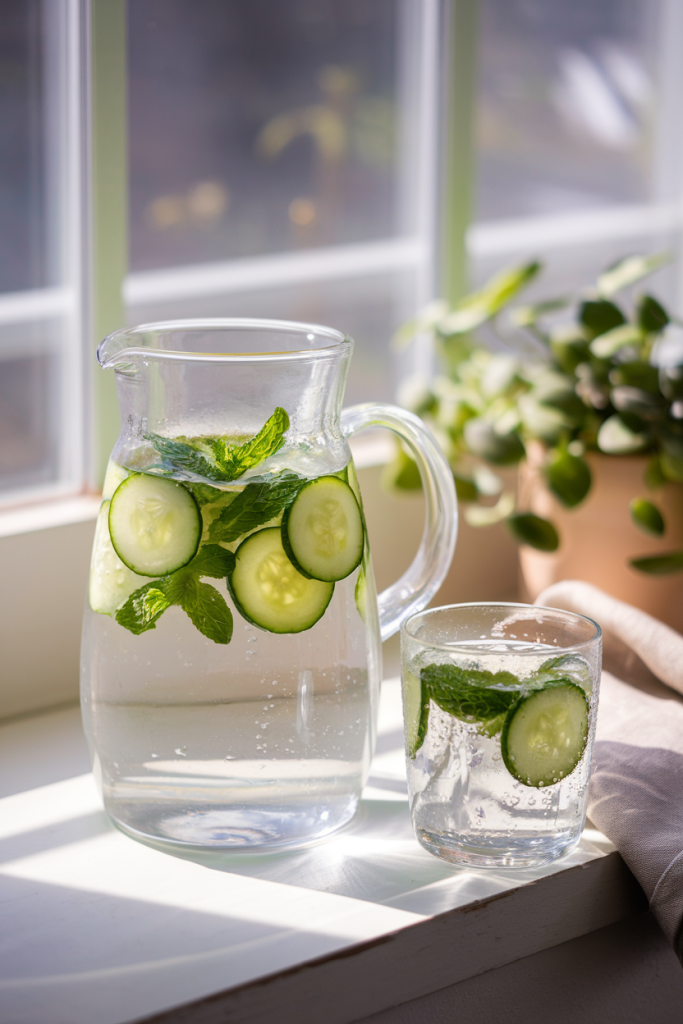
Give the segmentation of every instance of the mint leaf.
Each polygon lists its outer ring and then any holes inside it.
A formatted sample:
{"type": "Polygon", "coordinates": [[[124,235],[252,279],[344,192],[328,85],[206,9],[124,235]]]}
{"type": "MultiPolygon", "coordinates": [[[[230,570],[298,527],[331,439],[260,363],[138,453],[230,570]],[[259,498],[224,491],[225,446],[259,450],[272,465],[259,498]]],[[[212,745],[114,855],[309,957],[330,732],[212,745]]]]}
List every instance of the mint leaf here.
{"type": "Polygon", "coordinates": [[[519,679],[509,672],[490,673],[486,671],[464,669],[452,664],[444,665],[433,664],[421,669],[421,681],[429,696],[443,711],[469,723],[485,723],[503,716],[520,695],[518,690],[502,690],[495,687],[515,685],[519,688],[519,679]]]}
{"type": "Polygon", "coordinates": [[[232,503],[224,509],[210,527],[208,539],[212,542],[234,542],[246,533],[270,521],[280,514],[291,502],[304,482],[303,478],[293,474],[286,474],[272,482],[255,482],[247,485],[232,503]]]}
{"type": "Polygon", "coordinates": [[[196,438],[192,440],[167,438],[154,433],[145,434],[144,438],[152,443],[157,451],[169,465],[170,470],[182,470],[191,472],[217,482],[229,482],[238,478],[280,450],[284,443],[284,434],[289,428],[290,422],[287,412],[278,406],[258,434],[241,445],[231,445],[225,437],[196,438]]]}
{"type": "Polygon", "coordinates": [[[213,586],[199,581],[196,576],[185,570],[184,577],[177,591],[177,602],[202,634],[216,643],[228,644],[232,638],[233,626],[233,616],[224,599],[213,586]]]}
{"type": "Polygon", "coordinates": [[[191,482],[186,482],[184,485],[191,493],[200,508],[208,504],[214,504],[220,502],[224,502],[228,503],[235,496],[234,492],[225,491],[207,484],[191,482]]]}
{"type": "Polygon", "coordinates": [[[169,576],[149,583],[135,591],[115,613],[116,621],[133,633],[137,635],[155,628],[157,621],[164,611],[174,603],[168,592],[169,588],[168,584],[169,576]]]}
{"type": "Polygon", "coordinates": [[[226,475],[224,479],[233,480],[244,474],[248,469],[253,468],[269,457],[275,454],[284,444],[284,433],[289,429],[290,421],[287,413],[282,407],[277,407],[272,415],[258,434],[240,446],[230,446],[224,438],[213,439],[209,442],[218,465],[226,475]]]}
{"type": "Polygon", "coordinates": [[[226,577],[233,570],[235,563],[235,554],[215,544],[208,544],[202,547],[184,571],[194,573],[197,577],[206,576],[221,579],[226,577]]]}
{"type": "Polygon", "coordinates": [[[226,479],[222,470],[189,443],[175,439],[167,438],[154,433],[143,434],[144,439],[150,441],[166,462],[170,463],[170,470],[185,470],[216,481],[222,481],[226,479]]]}
{"type": "Polygon", "coordinates": [[[233,624],[232,615],[223,597],[214,587],[200,581],[201,575],[224,579],[234,566],[235,555],[217,545],[205,545],[189,565],[171,574],[151,582],[136,590],[117,611],[115,616],[118,623],[136,635],[155,628],[159,617],[172,605],[179,605],[203,635],[217,643],[228,644],[232,636],[233,624]]]}

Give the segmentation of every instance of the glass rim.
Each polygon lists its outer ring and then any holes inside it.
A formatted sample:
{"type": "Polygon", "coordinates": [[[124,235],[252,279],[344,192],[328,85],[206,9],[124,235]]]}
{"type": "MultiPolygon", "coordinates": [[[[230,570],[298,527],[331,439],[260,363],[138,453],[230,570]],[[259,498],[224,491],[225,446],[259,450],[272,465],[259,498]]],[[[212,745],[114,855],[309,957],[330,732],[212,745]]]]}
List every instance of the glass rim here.
{"type": "MultiPolygon", "coordinates": [[[[420,639],[411,632],[410,627],[416,620],[424,616],[428,617],[434,613],[462,609],[489,608],[537,610],[588,622],[595,630],[590,638],[567,645],[553,646],[553,650],[560,653],[576,651],[591,646],[602,638],[602,629],[594,619],[580,613],[545,605],[538,605],[522,602],[484,601],[482,602],[464,602],[424,609],[408,617],[401,626],[401,634],[409,637],[412,642],[437,650],[453,653],[453,644],[442,643],[420,639]]],[[[499,656],[500,652],[495,652],[485,647],[477,648],[476,641],[468,647],[468,651],[479,652],[483,655],[499,656]]],[[[539,651],[520,651],[511,652],[517,657],[538,657],[539,651]]]]}
{"type": "Polygon", "coordinates": [[[96,355],[101,368],[111,368],[133,356],[159,360],[239,363],[272,361],[283,362],[337,358],[344,352],[353,349],[354,341],[350,336],[337,329],[314,323],[261,318],[189,318],[185,319],[152,322],[118,329],[110,333],[99,343],[96,355]],[[255,352],[208,352],[177,349],[156,348],[140,342],[141,338],[152,333],[168,333],[202,331],[267,331],[306,336],[308,341],[315,337],[325,339],[330,343],[314,348],[303,346],[299,349],[255,352]]]}

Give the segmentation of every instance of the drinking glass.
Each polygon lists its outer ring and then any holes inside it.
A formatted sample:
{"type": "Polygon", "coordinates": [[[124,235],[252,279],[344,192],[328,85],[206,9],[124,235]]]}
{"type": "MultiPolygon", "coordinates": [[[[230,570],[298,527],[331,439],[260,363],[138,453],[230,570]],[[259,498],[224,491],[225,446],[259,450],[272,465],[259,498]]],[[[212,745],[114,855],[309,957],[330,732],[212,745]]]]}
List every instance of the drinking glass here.
{"type": "Polygon", "coordinates": [[[430,852],[453,863],[483,867],[531,867],[551,862],[579,840],[585,819],[592,743],[595,729],[601,662],[601,629],[594,621],[580,615],[555,609],[518,604],[459,604],[423,611],[407,619],[401,630],[402,681],[408,782],[413,825],[417,840],[430,852]]]}

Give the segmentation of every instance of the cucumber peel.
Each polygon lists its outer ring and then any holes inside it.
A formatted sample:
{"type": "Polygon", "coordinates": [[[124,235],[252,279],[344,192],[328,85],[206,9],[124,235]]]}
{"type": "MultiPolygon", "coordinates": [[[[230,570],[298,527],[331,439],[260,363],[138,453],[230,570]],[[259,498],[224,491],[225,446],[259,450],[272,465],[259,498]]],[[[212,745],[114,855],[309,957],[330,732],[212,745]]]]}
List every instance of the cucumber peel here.
{"type": "Polygon", "coordinates": [[[337,582],[347,577],[361,563],[364,543],[364,528],[360,509],[352,488],[337,476],[328,475],[311,480],[300,489],[290,506],[285,511],[282,522],[282,542],[288,556],[302,576],[325,582],[337,582]]]}
{"type": "Polygon", "coordinates": [[[524,785],[537,788],[550,786],[561,781],[573,772],[582,757],[588,737],[589,707],[586,691],[566,677],[549,682],[519,698],[507,713],[501,736],[501,751],[504,762],[511,775],[524,785]]]}
{"type": "Polygon", "coordinates": [[[141,576],[154,577],[170,574],[187,564],[194,556],[198,548],[202,532],[202,521],[198,506],[190,492],[181,484],[165,478],[139,473],[130,475],[119,484],[110,502],[108,521],[111,542],[119,558],[131,570],[141,576]]]}
{"type": "Polygon", "coordinates": [[[413,760],[424,741],[428,725],[430,700],[428,690],[424,687],[420,676],[406,669],[402,676],[402,687],[404,718],[406,753],[413,760]]]}
{"type": "Polygon", "coordinates": [[[291,562],[282,544],[280,527],[271,527],[251,533],[240,545],[235,553],[235,565],[228,577],[228,587],[232,598],[242,617],[254,625],[272,633],[297,633],[311,628],[323,615],[332,597],[335,584],[304,577],[291,562]]]}

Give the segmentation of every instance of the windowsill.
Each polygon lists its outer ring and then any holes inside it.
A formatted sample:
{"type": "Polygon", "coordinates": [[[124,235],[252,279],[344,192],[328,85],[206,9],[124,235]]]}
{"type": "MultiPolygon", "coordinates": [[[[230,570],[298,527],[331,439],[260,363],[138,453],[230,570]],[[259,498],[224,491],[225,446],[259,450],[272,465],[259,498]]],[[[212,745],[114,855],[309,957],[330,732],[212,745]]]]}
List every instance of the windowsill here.
{"type": "Polygon", "coordinates": [[[1,726],[0,778],[39,787],[3,799],[0,814],[3,855],[0,880],[8,913],[0,974],[0,1017],[16,1024],[70,1022],[74,1024],[118,1024],[162,1013],[161,1021],[189,1020],[189,1003],[205,1024],[229,1018],[283,1024],[282,1007],[288,1005],[287,1020],[313,1024],[321,1019],[321,1007],[334,1008],[333,1024],[344,1024],[481,974],[629,917],[643,909],[643,897],[612,845],[596,830],[587,830],[579,846],[568,857],[542,870],[505,872],[456,870],[426,853],[412,838],[405,783],[398,681],[387,681],[383,690],[377,754],[358,816],[343,832],[309,849],[277,855],[174,857],[127,839],[108,823],[90,778],[76,707],[1,726]]]}
{"type": "Polygon", "coordinates": [[[0,510],[0,538],[16,535],[93,520],[97,517],[102,497],[98,494],[88,494],[64,498],[0,510]]]}

